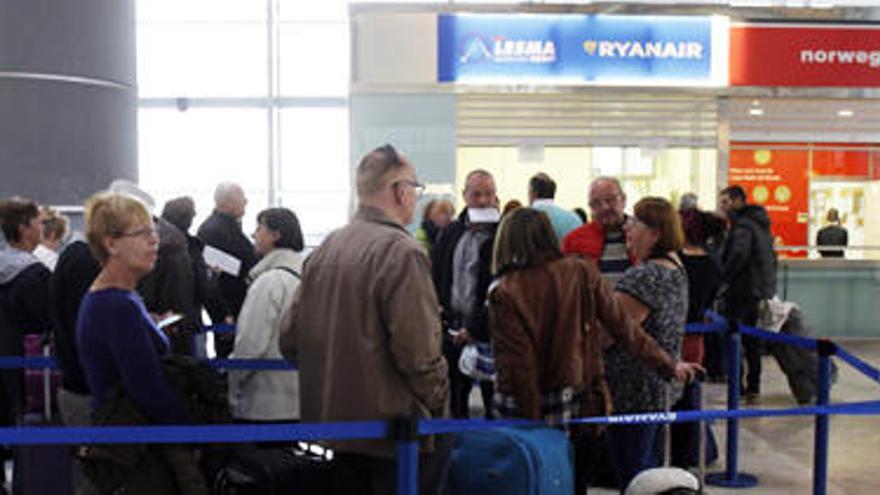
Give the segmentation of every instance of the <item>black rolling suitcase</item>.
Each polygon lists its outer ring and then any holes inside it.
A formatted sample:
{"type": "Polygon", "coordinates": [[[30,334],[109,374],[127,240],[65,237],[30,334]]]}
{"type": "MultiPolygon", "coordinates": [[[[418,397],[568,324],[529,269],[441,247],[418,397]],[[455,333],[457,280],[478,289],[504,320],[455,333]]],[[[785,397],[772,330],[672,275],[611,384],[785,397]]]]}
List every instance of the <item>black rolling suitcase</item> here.
{"type": "Polygon", "coordinates": [[[310,451],[308,446],[301,444],[294,446],[255,446],[251,445],[238,447],[229,462],[219,473],[216,480],[214,492],[219,495],[258,495],[289,494],[330,495],[331,471],[331,463],[324,455],[310,451]]]}
{"type": "MultiPolygon", "coordinates": [[[[778,343],[767,344],[769,350],[786,376],[790,390],[800,405],[814,403],[817,395],[818,359],[815,352],[796,346],[778,343]]],[[[803,337],[812,337],[812,331],[804,319],[803,312],[795,306],[790,312],[779,333],[803,337]]],[[[836,365],[832,361],[832,383],[836,380],[836,365]]]]}

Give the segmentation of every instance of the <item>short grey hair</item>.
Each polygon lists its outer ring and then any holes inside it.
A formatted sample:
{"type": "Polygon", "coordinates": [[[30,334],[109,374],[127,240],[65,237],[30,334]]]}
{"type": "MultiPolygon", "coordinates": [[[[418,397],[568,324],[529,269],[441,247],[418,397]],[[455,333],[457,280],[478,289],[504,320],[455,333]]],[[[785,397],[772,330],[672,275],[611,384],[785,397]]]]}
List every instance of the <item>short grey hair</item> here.
{"type": "Polygon", "coordinates": [[[409,164],[392,145],[386,144],[373,150],[363,157],[357,168],[356,175],[357,196],[362,199],[371,197],[375,195],[387,186],[388,178],[409,164]]]}
{"type": "Polygon", "coordinates": [[[217,186],[214,193],[214,200],[216,206],[226,202],[236,191],[243,190],[239,184],[231,182],[220,182],[217,186]]]}

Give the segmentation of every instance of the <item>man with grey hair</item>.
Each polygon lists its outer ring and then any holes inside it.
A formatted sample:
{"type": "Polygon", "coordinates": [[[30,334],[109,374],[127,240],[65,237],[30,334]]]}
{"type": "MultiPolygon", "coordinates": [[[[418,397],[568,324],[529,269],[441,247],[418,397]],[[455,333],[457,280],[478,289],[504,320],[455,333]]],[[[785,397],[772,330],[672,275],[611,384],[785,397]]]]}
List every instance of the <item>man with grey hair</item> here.
{"type": "MultiPolygon", "coordinates": [[[[357,168],[358,209],[350,224],[331,233],[305,261],[302,279],[291,306],[281,324],[280,348],[285,357],[298,363],[302,421],[311,422],[389,420],[415,412],[422,418],[446,417],[449,391],[446,363],[440,351],[441,331],[438,302],[431,282],[430,263],[423,248],[404,227],[412,222],[421,187],[412,164],[389,144],[367,153],[357,168]]],[[[388,439],[331,442],[336,461],[352,473],[351,479],[336,479],[338,493],[394,494],[395,479],[395,443],[388,439]]],[[[445,438],[423,438],[419,466],[420,494],[440,494],[450,448],[445,438]]]]}
{"type": "MultiPolygon", "coordinates": [[[[492,279],[491,266],[493,245],[499,220],[495,182],[490,172],[477,168],[466,175],[463,196],[467,208],[440,233],[432,251],[432,275],[442,309],[443,324],[445,328],[443,350],[449,364],[452,415],[456,418],[469,418],[469,396],[473,385],[470,377],[462,373],[458,365],[464,345],[475,342],[485,344],[489,342],[488,309],[485,303],[488,289],[492,279]]],[[[493,387],[491,381],[481,381],[480,385],[485,414],[489,418],[493,417],[492,408],[493,387]]]]}
{"type": "Polygon", "coordinates": [[[604,277],[612,283],[617,281],[632,264],[632,260],[628,254],[624,229],[627,218],[624,212],[626,197],[618,180],[612,177],[598,177],[591,183],[588,200],[593,221],[572,231],[563,239],[562,248],[564,254],[576,254],[592,260],[597,263],[604,277]]]}
{"type": "MultiPolygon", "coordinates": [[[[214,195],[215,205],[214,211],[199,227],[197,237],[207,245],[224,252],[240,261],[240,266],[237,274],[222,272],[214,275],[214,285],[206,303],[206,308],[214,324],[227,323],[234,323],[243,304],[247,290],[246,276],[256,262],[256,254],[253,244],[242,231],[241,220],[244,215],[247,202],[242,186],[234,183],[222,182],[216,187],[214,195]]],[[[233,339],[232,334],[216,334],[215,341],[218,357],[226,357],[232,351],[233,339]]]]}

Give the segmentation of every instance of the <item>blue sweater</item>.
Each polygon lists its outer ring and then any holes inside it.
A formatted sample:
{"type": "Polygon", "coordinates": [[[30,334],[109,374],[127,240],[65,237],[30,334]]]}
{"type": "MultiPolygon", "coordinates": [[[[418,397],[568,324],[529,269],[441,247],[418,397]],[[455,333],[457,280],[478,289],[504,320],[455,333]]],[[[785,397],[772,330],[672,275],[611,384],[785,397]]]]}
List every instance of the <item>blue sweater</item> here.
{"type": "Polygon", "coordinates": [[[168,340],[152,321],[141,299],[135,292],[111,288],[87,293],[81,303],[76,329],[76,340],[81,363],[93,398],[93,409],[100,407],[108,391],[121,382],[129,396],[151,423],[178,424],[189,422],[182,401],[166,382],[160,363],[159,356],[168,352],[168,340]]]}

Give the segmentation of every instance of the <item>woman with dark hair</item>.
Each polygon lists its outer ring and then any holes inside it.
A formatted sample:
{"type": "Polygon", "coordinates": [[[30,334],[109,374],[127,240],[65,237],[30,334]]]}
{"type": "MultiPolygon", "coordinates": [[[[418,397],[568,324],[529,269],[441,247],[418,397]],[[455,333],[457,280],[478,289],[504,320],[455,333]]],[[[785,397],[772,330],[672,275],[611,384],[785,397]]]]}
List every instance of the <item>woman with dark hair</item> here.
{"type": "MultiPolygon", "coordinates": [[[[706,249],[707,239],[714,233],[713,222],[718,218],[713,215],[694,208],[679,212],[684,232],[684,245],[678,254],[688,276],[688,307],[686,323],[701,323],[705,321],[704,313],[713,302],[722,281],[721,265],[706,249]]],[[[698,449],[700,423],[683,423],[671,425],[672,434],[671,463],[676,466],[687,467],[698,464],[698,449]]],[[[682,358],[688,361],[703,363],[704,357],[704,340],[702,334],[685,335],[682,347],[682,358]]],[[[685,386],[682,397],[673,407],[674,410],[690,410],[699,408],[701,391],[699,381],[685,386]]],[[[707,348],[705,354],[713,354],[713,359],[722,358],[721,336],[717,334],[707,335],[706,343],[716,346],[711,353],[707,348]]],[[[707,463],[717,456],[711,430],[707,430],[707,447],[706,451],[707,463]]],[[[716,363],[710,364],[707,358],[706,367],[710,374],[718,367],[716,363]]]]}
{"type": "MultiPolygon", "coordinates": [[[[500,414],[556,422],[572,417],[608,414],[611,409],[602,356],[603,339],[606,334],[633,356],[665,377],[690,381],[698,367],[689,363],[677,362],[626,316],[624,309],[601,276],[595,264],[576,257],[563,257],[556,236],[545,214],[532,208],[522,208],[513,211],[502,221],[494,244],[493,271],[498,278],[489,290],[490,330],[496,360],[497,382],[495,404],[500,414]]],[[[576,484],[579,494],[586,489],[591,464],[590,455],[595,441],[583,432],[576,436],[576,484]]]]}
{"type": "MultiPolygon", "coordinates": [[[[645,197],[637,203],[626,225],[627,245],[638,264],[628,269],[614,287],[627,314],[667,353],[676,359],[680,358],[688,301],[687,276],[677,252],[683,245],[683,235],[679,218],[672,204],[663,198],[645,197]]],[[[663,377],[647,369],[627,355],[617,346],[611,346],[605,354],[608,370],[608,377],[616,412],[622,414],[664,410],[681,395],[682,387],[678,384],[667,384],[663,377]]],[[[658,444],[661,437],[659,424],[646,425],[612,426],[609,430],[610,442],[614,451],[621,486],[625,488],[632,478],[641,471],[658,466],[660,462],[658,444]]]]}
{"type": "MultiPolygon", "coordinates": [[[[270,208],[259,212],[257,228],[253,235],[257,253],[263,258],[248,272],[249,287],[238,321],[232,358],[269,359],[282,359],[279,347],[279,328],[283,311],[290,305],[301,278],[303,258],[300,253],[304,248],[303,236],[298,219],[294,212],[286,208],[270,208]]],[[[250,370],[236,370],[229,373],[229,395],[233,417],[243,421],[286,421],[300,419],[298,374],[294,371],[263,372],[250,370]]]]}

